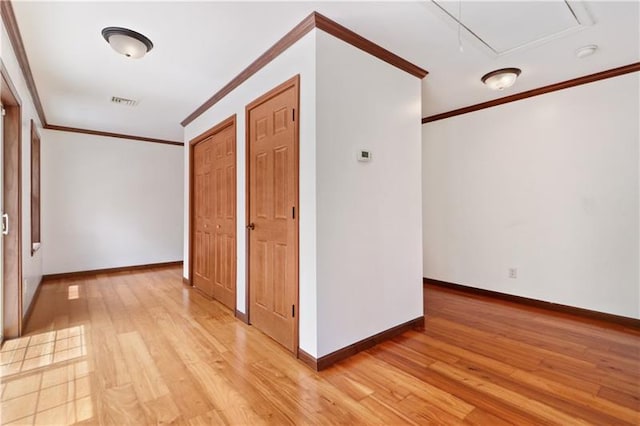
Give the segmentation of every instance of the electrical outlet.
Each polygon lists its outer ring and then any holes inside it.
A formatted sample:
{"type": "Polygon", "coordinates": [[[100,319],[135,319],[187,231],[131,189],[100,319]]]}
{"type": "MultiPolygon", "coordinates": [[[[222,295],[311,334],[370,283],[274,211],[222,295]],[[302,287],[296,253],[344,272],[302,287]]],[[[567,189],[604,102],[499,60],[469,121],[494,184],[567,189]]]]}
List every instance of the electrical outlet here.
{"type": "Polygon", "coordinates": [[[517,277],[517,268],[509,268],[508,270],[509,278],[516,279],[517,277]]]}

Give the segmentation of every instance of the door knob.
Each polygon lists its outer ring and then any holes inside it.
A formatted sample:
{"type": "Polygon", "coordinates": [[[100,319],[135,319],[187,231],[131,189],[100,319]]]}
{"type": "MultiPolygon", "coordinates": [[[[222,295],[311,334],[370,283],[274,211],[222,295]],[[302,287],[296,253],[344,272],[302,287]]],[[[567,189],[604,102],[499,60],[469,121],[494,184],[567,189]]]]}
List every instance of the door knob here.
{"type": "Polygon", "coordinates": [[[253,223],[251,223],[247,225],[246,228],[250,230],[254,230],[255,228],[255,224],[253,223]]]}

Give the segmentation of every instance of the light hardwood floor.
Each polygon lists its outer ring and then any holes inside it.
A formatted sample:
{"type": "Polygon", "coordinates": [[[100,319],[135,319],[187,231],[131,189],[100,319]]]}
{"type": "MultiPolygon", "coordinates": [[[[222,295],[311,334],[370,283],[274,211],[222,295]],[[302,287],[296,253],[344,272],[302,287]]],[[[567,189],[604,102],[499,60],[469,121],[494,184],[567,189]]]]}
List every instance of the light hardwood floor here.
{"type": "Polygon", "coordinates": [[[65,424],[72,423],[133,424],[174,423],[185,424],[475,424],[490,425],[513,424],[640,424],[640,332],[479,297],[426,287],[427,318],[425,332],[412,331],[344,361],[321,373],[314,373],[257,330],[235,319],[229,310],[182,285],[179,267],[126,273],[119,273],[44,284],[24,338],[4,343],[1,353],[1,424],[65,424]]]}

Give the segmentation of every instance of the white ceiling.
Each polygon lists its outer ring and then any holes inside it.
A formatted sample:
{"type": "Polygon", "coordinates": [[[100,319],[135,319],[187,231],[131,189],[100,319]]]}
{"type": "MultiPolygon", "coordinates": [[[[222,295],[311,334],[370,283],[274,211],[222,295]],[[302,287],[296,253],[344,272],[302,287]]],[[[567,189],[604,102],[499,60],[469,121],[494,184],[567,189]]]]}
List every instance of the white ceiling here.
{"type": "MultiPolygon", "coordinates": [[[[183,140],[181,121],[312,11],[319,12],[430,72],[423,82],[423,116],[431,115],[619,66],[640,61],[639,2],[586,2],[586,6],[596,24],[564,33],[561,37],[501,55],[495,55],[480,47],[468,33],[461,31],[463,51],[459,49],[457,25],[431,2],[149,2],[50,2],[13,0],[14,8],[34,77],[49,124],[174,140],[183,140]],[[145,34],[153,41],[155,48],[142,60],[130,60],[113,52],[99,33],[106,26],[123,26],[145,34]],[[480,83],[480,76],[493,69],[516,66],[523,71],[515,86],[503,92],[491,92],[480,83]],[[575,49],[588,44],[597,44],[600,48],[594,56],[577,60],[575,49]],[[109,103],[112,95],[139,100],[138,107],[128,107],[109,103]]],[[[550,32],[557,32],[570,23],[566,15],[560,17],[563,1],[552,4],[525,2],[461,2],[461,21],[483,33],[502,49],[550,32]],[[530,22],[525,32],[522,22],[530,22]]],[[[457,17],[459,3],[442,3],[457,17]]]]}
{"type": "Polygon", "coordinates": [[[493,53],[503,53],[537,40],[579,27],[581,22],[577,18],[574,11],[579,5],[570,6],[567,2],[561,1],[533,2],[507,2],[497,3],[475,2],[461,3],[457,1],[436,1],[435,3],[439,6],[452,18],[463,24],[465,29],[471,31],[489,47],[493,53]]]}

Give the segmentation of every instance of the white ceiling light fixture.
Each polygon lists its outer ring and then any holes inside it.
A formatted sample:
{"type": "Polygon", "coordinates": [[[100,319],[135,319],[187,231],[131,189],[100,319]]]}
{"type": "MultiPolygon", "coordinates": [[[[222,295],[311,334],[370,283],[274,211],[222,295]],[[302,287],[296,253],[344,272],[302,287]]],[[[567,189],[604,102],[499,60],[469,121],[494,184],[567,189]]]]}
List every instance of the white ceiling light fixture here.
{"type": "Polygon", "coordinates": [[[481,79],[482,82],[492,90],[503,90],[506,88],[513,86],[517,78],[521,74],[521,70],[518,68],[505,68],[492,71],[484,75],[481,79]]]}
{"type": "Polygon", "coordinates": [[[143,35],[132,30],[120,27],[107,27],[102,30],[102,35],[104,38],[115,51],[129,58],[137,59],[142,57],[153,48],[153,44],[150,39],[143,35]]]}

